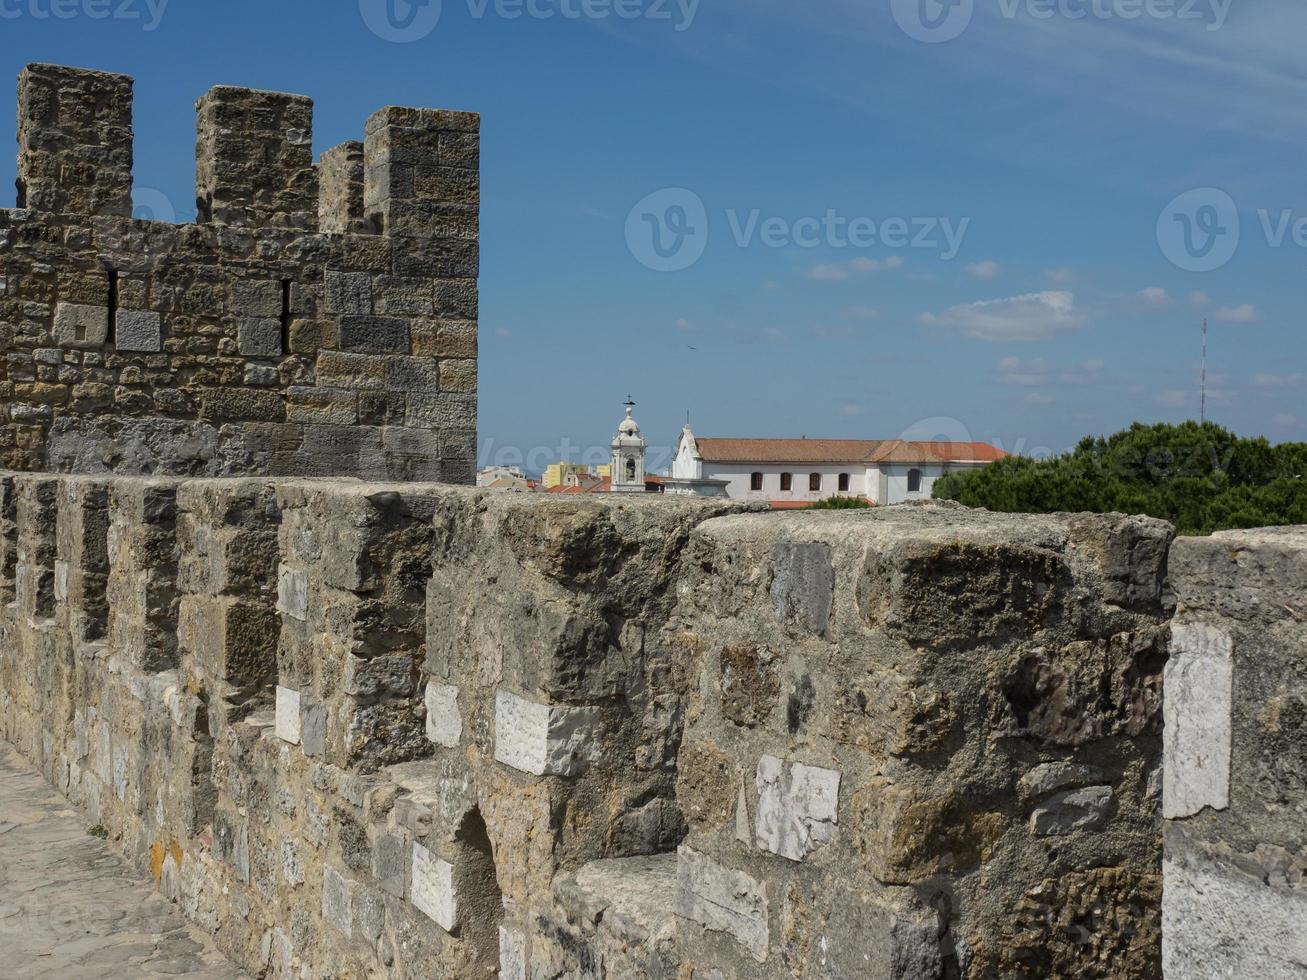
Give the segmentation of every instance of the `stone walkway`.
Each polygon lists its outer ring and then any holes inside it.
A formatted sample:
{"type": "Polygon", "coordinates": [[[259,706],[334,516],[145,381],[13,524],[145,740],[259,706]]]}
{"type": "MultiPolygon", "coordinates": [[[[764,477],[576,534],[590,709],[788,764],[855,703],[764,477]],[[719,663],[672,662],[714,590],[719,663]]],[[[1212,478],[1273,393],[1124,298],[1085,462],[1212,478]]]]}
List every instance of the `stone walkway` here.
{"type": "Polygon", "coordinates": [[[245,976],[220,954],[204,934],[188,924],[179,910],[156,893],[106,842],[88,835],[88,819],[55,791],[9,747],[0,742],[0,975],[9,980],[89,980],[115,976],[123,980],[180,976],[220,980],[244,980],[245,976]]]}

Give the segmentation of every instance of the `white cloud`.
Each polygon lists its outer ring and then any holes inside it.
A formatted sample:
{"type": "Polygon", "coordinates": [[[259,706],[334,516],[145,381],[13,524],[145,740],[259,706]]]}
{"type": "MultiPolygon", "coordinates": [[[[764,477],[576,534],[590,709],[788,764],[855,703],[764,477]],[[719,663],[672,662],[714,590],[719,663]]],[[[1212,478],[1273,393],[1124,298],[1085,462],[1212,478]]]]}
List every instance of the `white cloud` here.
{"type": "Polygon", "coordinates": [[[1045,406],[1056,404],[1056,398],[1050,395],[1040,392],[1031,392],[1024,399],[1026,403],[1034,405],[1045,406]]]}
{"type": "Polygon", "coordinates": [[[1222,307],[1213,314],[1214,319],[1220,322],[1231,323],[1251,323],[1256,322],[1260,319],[1254,304],[1245,304],[1235,307],[1222,307]]]}
{"type": "Polygon", "coordinates": [[[1004,299],[981,301],[955,306],[937,314],[924,312],[919,321],[926,325],[953,328],[974,339],[993,341],[1039,340],[1078,328],[1086,322],[1086,317],[1076,309],[1074,294],[1062,290],[1028,294],[1004,299]]]}
{"type": "Polygon", "coordinates": [[[1189,403],[1191,399],[1191,393],[1179,390],[1169,390],[1160,392],[1154,396],[1154,401],[1161,406],[1177,408],[1183,407],[1189,403]]]}
{"type": "Polygon", "coordinates": [[[1270,373],[1258,373],[1253,376],[1252,383],[1255,388],[1271,388],[1292,387],[1307,384],[1307,373],[1295,372],[1287,375],[1281,375],[1270,373]]]}
{"type": "Polygon", "coordinates": [[[1140,291],[1137,296],[1143,306],[1150,309],[1161,309],[1171,306],[1171,299],[1166,290],[1160,287],[1150,287],[1140,291]]]}
{"type": "Polygon", "coordinates": [[[497,338],[504,339],[511,337],[511,331],[506,327],[501,326],[494,329],[494,334],[497,338]]]}
{"type": "Polygon", "coordinates": [[[904,263],[900,256],[891,256],[882,260],[860,257],[845,262],[820,264],[810,268],[805,272],[808,278],[821,281],[846,281],[855,273],[867,273],[899,269],[904,263]]]}
{"type": "Polygon", "coordinates": [[[985,260],[967,266],[966,271],[974,278],[984,280],[990,280],[996,278],[1001,272],[1001,267],[997,262],[990,260],[985,260]]]}
{"type": "Polygon", "coordinates": [[[778,340],[783,339],[785,335],[783,331],[778,328],[772,327],[768,327],[763,330],[764,335],[767,339],[774,340],[778,340]]]}
{"type": "Polygon", "coordinates": [[[1190,304],[1196,308],[1204,308],[1210,306],[1212,301],[1209,295],[1203,291],[1192,291],[1187,297],[1190,304]]]}
{"type": "Polygon", "coordinates": [[[1043,274],[1048,281],[1060,285],[1069,285],[1076,282],[1076,276],[1074,270],[1069,267],[1057,267],[1044,270],[1043,274]]]}
{"type": "Polygon", "coordinates": [[[1298,421],[1296,417],[1289,413],[1279,413],[1274,417],[1273,421],[1275,425],[1283,427],[1295,427],[1298,421]]]}
{"type": "Polygon", "coordinates": [[[840,407],[839,414],[845,417],[855,417],[861,415],[864,410],[860,404],[848,403],[840,407]]]}
{"type": "Polygon", "coordinates": [[[692,325],[691,322],[684,318],[680,318],[675,321],[675,327],[681,331],[687,331],[692,329],[692,325]]]}
{"type": "Polygon", "coordinates": [[[1041,358],[1026,359],[1018,357],[1005,357],[998,362],[997,369],[1000,381],[1009,385],[1032,387],[1043,387],[1053,382],[1064,385],[1084,384],[1095,380],[1105,365],[1102,360],[1089,360],[1073,365],[1053,365],[1041,358]]]}

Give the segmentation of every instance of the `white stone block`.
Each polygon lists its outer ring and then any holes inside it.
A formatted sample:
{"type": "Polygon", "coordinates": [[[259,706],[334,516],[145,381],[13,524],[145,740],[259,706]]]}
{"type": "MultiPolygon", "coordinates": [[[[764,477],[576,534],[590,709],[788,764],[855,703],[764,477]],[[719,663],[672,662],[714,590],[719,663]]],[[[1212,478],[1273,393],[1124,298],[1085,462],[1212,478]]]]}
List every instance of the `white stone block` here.
{"type": "Polygon", "coordinates": [[[55,560],[54,595],[56,601],[61,603],[66,602],[69,596],[69,585],[70,563],[63,560],[55,560]]]}
{"type": "Polygon", "coordinates": [[[755,837],[758,848],[798,862],[831,839],[838,821],[838,802],[841,774],[837,771],[797,764],[788,767],[777,757],[763,756],[757,770],[758,803],[755,826],[755,837]]]}
{"type": "Polygon", "coordinates": [[[331,923],[346,936],[352,935],[352,889],[349,881],[329,866],[324,866],[322,901],[322,912],[324,919],[331,923]]]}
{"type": "Polygon", "coordinates": [[[548,705],[528,701],[501,689],[496,696],[495,760],[520,771],[535,775],[573,776],[580,772],[597,754],[601,714],[598,708],[548,705]]]}
{"type": "Polygon", "coordinates": [[[287,616],[302,621],[307,620],[308,590],[307,575],[304,571],[282,564],[278,571],[278,610],[287,616]]]}
{"type": "Polygon", "coordinates": [[[710,931],[726,933],[735,939],[759,963],[766,961],[770,939],[766,886],[740,871],[725,868],[706,856],[686,846],[678,849],[677,914],[698,923],[710,931]]]}
{"type": "Polygon", "coordinates": [[[425,691],[426,719],[426,734],[430,741],[437,745],[447,748],[456,748],[460,742],[462,730],[462,721],[457,700],[459,689],[455,686],[440,685],[434,682],[429,682],[425,691]]]}
{"type": "Polygon", "coordinates": [[[526,936],[520,932],[501,925],[499,933],[500,967],[499,974],[500,980],[527,980],[528,961],[527,942],[526,936]]]}
{"type": "Polygon", "coordinates": [[[1229,635],[1207,624],[1177,624],[1172,627],[1171,655],[1164,674],[1165,708],[1163,780],[1163,810],[1166,819],[1187,818],[1209,807],[1220,811],[1229,807],[1232,724],[1233,643],[1229,635]]]}
{"type": "Polygon", "coordinates": [[[457,924],[457,903],[454,887],[452,865],[432,854],[427,848],[415,842],[412,849],[410,899],[413,905],[448,932],[452,932],[457,924]]]}
{"type": "Polygon", "coordinates": [[[292,745],[301,743],[301,725],[300,692],[279,686],[276,688],[275,711],[275,735],[280,739],[292,745]]]}

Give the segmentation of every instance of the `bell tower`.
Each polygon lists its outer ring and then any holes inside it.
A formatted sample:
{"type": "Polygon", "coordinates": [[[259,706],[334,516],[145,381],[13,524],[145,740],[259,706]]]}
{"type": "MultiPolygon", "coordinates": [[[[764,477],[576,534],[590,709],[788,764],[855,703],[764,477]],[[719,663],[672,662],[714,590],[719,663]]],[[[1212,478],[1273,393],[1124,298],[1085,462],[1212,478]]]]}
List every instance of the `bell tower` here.
{"type": "Polygon", "coordinates": [[[625,405],[626,417],[621,423],[616,437],[612,444],[611,492],[646,493],[645,476],[645,458],[647,445],[638,424],[633,418],[634,403],[629,396],[625,405]]]}

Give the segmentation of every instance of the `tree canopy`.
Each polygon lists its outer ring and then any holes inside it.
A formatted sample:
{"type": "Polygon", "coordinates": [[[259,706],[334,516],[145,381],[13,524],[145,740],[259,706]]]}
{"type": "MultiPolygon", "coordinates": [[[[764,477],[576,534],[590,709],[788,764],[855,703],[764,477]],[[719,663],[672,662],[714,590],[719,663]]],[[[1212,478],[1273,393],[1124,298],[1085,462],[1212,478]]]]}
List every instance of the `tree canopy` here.
{"type": "Polygon", "coordinates": [[[935,483],[934,496],[996,511],[1038,513],[1065,511],[1119,512],[1148,515],[1173,522],[1181,534],[1209,534],[1217,530],[1307,523],[1307,443],[1270,444],[1265,438],[1240,438],[1216,424],[1189,422],[1179,425],[1138,423],[1110,437],[1087,437],[1071,452],[1043,460],[1012,456],[982,469],[950,474],[935,483]]]}

